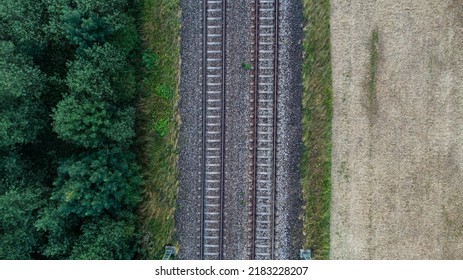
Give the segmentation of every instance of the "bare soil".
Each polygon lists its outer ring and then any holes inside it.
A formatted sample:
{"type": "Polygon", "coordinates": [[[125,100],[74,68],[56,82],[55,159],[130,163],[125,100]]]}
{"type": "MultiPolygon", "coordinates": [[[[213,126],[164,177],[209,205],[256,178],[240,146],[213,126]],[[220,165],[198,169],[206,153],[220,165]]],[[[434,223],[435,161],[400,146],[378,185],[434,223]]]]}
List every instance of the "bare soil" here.
{"type": "Polygon", "coordinates": [[[331,25],[333,79],[333,125],[331,231],[331,259],[463,259],[463,30],[463,2],[458,0],[332,0],[331,25]]]}

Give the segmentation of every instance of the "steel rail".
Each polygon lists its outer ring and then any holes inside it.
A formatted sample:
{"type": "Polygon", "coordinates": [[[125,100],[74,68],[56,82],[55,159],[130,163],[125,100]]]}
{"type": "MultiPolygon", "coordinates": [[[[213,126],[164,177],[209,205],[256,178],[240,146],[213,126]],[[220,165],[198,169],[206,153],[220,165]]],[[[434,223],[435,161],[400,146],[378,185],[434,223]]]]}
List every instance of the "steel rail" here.
{"type": "MultiPolygon", "coordinates": [[[[203,9],[202,68],[202,123],[201,138],[202,142],[201,173],[201,181],[200,246],[199,254],[201,259],[206,259],[208,255],[214,255],[216,254],[207,252],[206,247],[218,247],[217,259],[223,259],[224,196],[225,169],[225,114],[226,70],[226,37],[225,33],[226,25],[226,0],[203,0],[203,9]],[[209,107],[208,103],[213,101],[208,99],[210,92],[217,92],[208,90],[214,83],[209,83],[208,78],[216,77],[218,74],[209,75],[208,70],[218,68],[221,82],[220,95],[220,144],[220,157],[220,163],[219,180],[214,180],[219,182],[219,213],[218,229],[213,229],[218,231],[217,236],[210,237],[206,235],[207,230],[213,230],[206,227],[206,222],[216,222],[211,219],[206,219],[206,214],[217,214],[208,212],[208,207],[216,207],[207,204],[207,200],[211,195],[207,196],[208,186],[208,181],[207,173],[214,174],[218,172],[208,170],[208,166],[216,165],[208,162],[208,134],[217,133],[213,131],[208,131],[208,118],[214,118],[219,117],[214,115],[208,115],[208,110],[214,110],[209,107]],[[210,34],[212,36],[219,35],[219,42],[209,42],[209,28],[218,26],[210,26],[208,21],[217,19],[209,17],[208,4],[221,4],[221,34],[210,34]],[[216,58],[209,58],[208,51],[211,45],[221,44],[220,56],[221,56],[221,67],[209,67],[208,63],[220,60],[216,58]],[[218,244],[207,244],[206,238],[218,238],[218,244]]],[[[209,143],[218,142],[217,139],[212,139],[209,143]]],[[[216,49],[210,51],[216,53],[216,49]]]]}
{"type": "MultiPolygon", "coordinates": [[[[268,215],[268,228],[260,229],[262,235],[262,231],[268,231],[268,247],[269,253],[259,253],[270,259],[275,259],[276,219],[276,209],[277,153],[278,129],[277,131],[278,113],[277,109],[278,101],[278,48],[279,0],[267,1],[254,0],[254,29],[253,78],[253,108],[252,121],[253,127],[252,180],[250,193],[251,199],[251,231],[250,236],[251,250],[250,255],[251,259],[256,259],[258,247],[267,247],[267,245],[258,244],[257,239],[266,239],[266,237],[258,236],[258,214],[265,220],[262,216],[268,215]],[[261,42],[264,47],[270,43],[261,40],[264,34],[270,36],[261,31],[260,19],[260,4],[273,4],[273,33],[273,43],[272,48],[273,52],[273,73],[264,75],[268,67],[263,67],[263,75],[260,70],[261,54],[264,58],[264,53],[272,52],[268,50],[261,50],[261,42]],[[272,150],[270,173],[271,171],[271,177],[269,178],[270,186],[269,203],[265,203],[265,195],[260,197],[261,203],[259,204],[258,192],[262,192],[266,190],[265,188],[258,189],[259,174],[268,175],[268,172],[258,172],[259,160],[258,150],[260,144],[271,142],[272,148],[267,148],[272,150]],[[272,102],[272,131],[271,136],[272,140],[268,139],[259,139],[259,118],[262,118],[261,126],[270,125],[262,120],[269,119],[268,115],[259,116],[259,110],[271,110],[268,108],[260,108],[259,103],[260,93],[268,92],[263,90],[261,91],[259,86],[272,85],[273,89],[271,94],[272,102]],[[261,79],[272,77],[273,79],[271,83],[261,82],[261,79]],[[264,210],[258,210],[258,206],[266,208],[268,205],[269,213],[261,212],[264,210]],[[261,211],[260,215],[257,211],[261,211]]],[[[267,20],[272,17],[265,16],[265,12],[269,11],[269,7],[262,9],[264,12],[262,19],[267,20]]],[[[262,28],[268,28],[269,24],[263,24],[262,28]]],[[[262,59],[266,61],[269,59],[262,59]]],[[[259,222],[262,224],[263,220],[259,222]]]]}
{"type": "Polygon", "coordinates": [[[222,3],[222,62],[222,120],[221,131],[222,135],[221,150],[221,183],[222,187],[220,191],[220,197],[221,195],[220,204],[220,237],[219,241],[220,251],[219,258],[223,260],[223,241],[224,213],[224,197],[225,175],[225,122],[226,114],[225,116],[226,107],[225,109],[226,102],[225,98],[226,86],[226,0],[223,0],[222,3]]]}
{"type": "Polygon", "coordinates": [[[206,193],[205,186],[205,179],[206,177],[205,170],[206,154],[205,156],[206,144],[205,136],[206,134],[206,77],[207,73],[206,66],[206,57],[207,25],[207,0],[203,0],[203,40],[202,45],[203,43],[202,55],[203,53],[202,61],[202,122],[201,145],[202,143],[201,152],[201,189],[201,195],[200,224],[200,258],[203,259],[204,257],[204,221],[205,203],[204,198],[206,193]]]}
{"type": "Polygon", "coordinates": [[[276,222],[276,197],[277,175],[277,157],[278,123],[277,107],[278,103],[278,66],[279,62],[278,51],[279,30],[278,26],[279,22],[279,0],[275,0],[274,31],[275,35],[274,44],[275,51],[274,56],[274,91],[273,96],[274,100],[273,109],[273,163],[273,171],[274,169],[272,181],[273,185],[272,196],[273,214],[272,212],[273,227],[271,251],[272,251],[272,260],[275,256],[275,252],[276,222]]]}
{"type": "Polygon", "coordinates": [[[255,0],[254,13],[255,20],[254,24],[254,55],[253,59],[254,61],[253,70],[254,74],[253,87],[253,123],[253,139],[252,172],[251,195],[252,199],[251,206],[252,207],[251,211],[252,215],[251,220],[251,259],[255,259],[255,251],[256,229],[256,222],[257,190],[257,136],[258,130],[257,126],[258,102],[258,87],[259,79],[258,75],[259,69],[258,53],[259,43],[258,31],[259,27],[259,1],[255,0]]]}

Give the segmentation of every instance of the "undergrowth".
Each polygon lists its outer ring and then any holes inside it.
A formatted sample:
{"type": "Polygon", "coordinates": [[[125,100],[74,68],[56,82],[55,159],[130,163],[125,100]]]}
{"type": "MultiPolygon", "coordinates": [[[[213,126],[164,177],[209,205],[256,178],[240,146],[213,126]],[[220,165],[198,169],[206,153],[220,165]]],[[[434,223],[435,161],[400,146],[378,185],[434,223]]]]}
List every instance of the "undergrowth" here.
{"type": "Polygon", "coordinates": [[[149,259],[160,259],[163,254],[165,245],[174,243],[174,218],[176,198],[178,186],[176,170],[177,153],[176,148],[178,125],[178,119],[176,107],[178,96],[179,53],[180,5],[179,0],[141,0],[141,13],[140,32],[143,43],[144,51],[142,56],[143,70],[143,89],[139,99],[139,112],[138,135],[140,151],[140,158],[143,166],[144,186],[144,200],[140,207],[142,237],[142,258],[149,259]]]}

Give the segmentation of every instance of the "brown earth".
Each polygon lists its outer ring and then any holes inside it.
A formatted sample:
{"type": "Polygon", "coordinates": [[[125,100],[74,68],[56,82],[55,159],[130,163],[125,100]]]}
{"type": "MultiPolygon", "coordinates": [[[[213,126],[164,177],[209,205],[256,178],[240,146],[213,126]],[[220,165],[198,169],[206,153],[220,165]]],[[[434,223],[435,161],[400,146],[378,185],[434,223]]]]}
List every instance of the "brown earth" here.
{"type": "Polygon", "coordinates": [[[331,232],[331,259],[463,259],[463,0],[332,0],[331,16],[332,55],[333,75],[333,126],[331,232]]]}

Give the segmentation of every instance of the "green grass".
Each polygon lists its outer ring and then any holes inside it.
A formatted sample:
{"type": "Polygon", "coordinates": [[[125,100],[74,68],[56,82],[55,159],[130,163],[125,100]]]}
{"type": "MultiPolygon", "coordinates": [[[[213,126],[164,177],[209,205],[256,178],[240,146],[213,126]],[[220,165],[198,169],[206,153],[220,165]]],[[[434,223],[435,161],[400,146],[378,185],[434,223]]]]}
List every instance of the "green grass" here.
{"type": "Polygon", "coordinates": [[[140,158],[143,167],[144,185],[144,200],[140,207],[142,242],[142,258],[151,259],[161,259],[166,244],[175,244],[173,237],[175,228],[174,219],[175,207],[178,184],[176,170],[177,155],[176,151],[177,133],[179,124],[176,106],[178,98],[179,52],[180,10],[179,0],[141,0],[141,11],[140,34],[142,39],[144,51],[141,60],[144,66],[142,79],[143,87],[139,98],[138,129],[138,135],[140,151],[140,158]]]}
{"type": "Polygon", "coordinates": [[[332,86],[330,52],[330,27],[329,23],[330,7],[329,0],[303,0],[304,28],[303,53],[304,57],[303,66],[303,153],[301,163],[301,183],[304,202],[303,211],[303,247],[312,249],[314,259],[328,259],[330,242],[330,212],[331,186],[331,131],[332,109],[332,86]]]}

